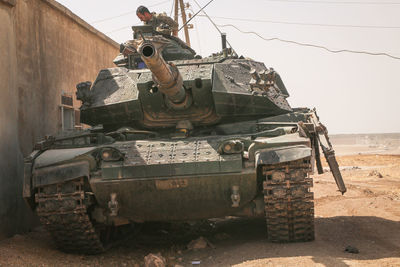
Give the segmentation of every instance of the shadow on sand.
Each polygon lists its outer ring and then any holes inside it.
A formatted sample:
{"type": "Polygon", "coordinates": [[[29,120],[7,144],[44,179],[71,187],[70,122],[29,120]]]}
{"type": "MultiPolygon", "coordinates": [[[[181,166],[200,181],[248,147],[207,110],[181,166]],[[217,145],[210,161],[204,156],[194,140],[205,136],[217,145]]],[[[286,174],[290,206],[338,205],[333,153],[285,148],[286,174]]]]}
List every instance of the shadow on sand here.
{"type": "Polygon", "coordinates": [[[315,218],[316,240],[312,242],[302,243],[278,244],[267,242],[264,219],[248,219],[238,218],[214,221],[190,226],[186,224],[145,224],[139,234],[114,248],[109,252],[114,254],[125,253],[134,253],[139,257],[150,253],[161,252],[165,255],[174,256],[178,250],[182,250],[183,265],[187,266],[191,259],[200,259],[203,266],[229,266],[255,260],[304,256],[311,259],[315,264],[319,263],[328,266],[347,266],[346,260],[371,260],[395,257],[400,257],[400,222],[393,221],[371,216],[358,217],[350,216],[322,218],[315,218]],[[190,241],[200,236],[206,237],[216,247],[195,251],[186,251],[186,246],[190,241]],[[359,248],[360,254],[355,254],[344,253],[344,248],[349,245],[359,248]]]}

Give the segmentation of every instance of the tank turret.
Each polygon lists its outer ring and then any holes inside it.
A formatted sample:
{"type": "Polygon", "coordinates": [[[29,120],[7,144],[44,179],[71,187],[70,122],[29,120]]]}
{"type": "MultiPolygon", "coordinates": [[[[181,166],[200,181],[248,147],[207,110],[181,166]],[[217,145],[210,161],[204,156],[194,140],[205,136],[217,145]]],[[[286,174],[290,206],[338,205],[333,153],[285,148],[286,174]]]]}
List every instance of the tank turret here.
{"type": "Polygon", "coordinates": [[[194,126],[208,126],[223,122],[234,122],[279,115],[291,112],[292,110],[286,99],[289,95],[278,73],[271,68],[266,68],[263,63],[244,58],[239,58],[226,48],[221,52],[206,58],[197,57],[191,59],[183,55],[193,54],[192,50],[171,36],[162,35],[152,32],[140,32],[140,27],[136,27],[135,39],[124,43],[121,50],[125,59],[117,62],[129,62],[123,66],[102,70],[88,93],[86,88],[85,93],[86,97],[81,109],[81,122],[91,125],[101,124],[107,128],[116,128],[133,125],[151,129],[171,127],[173,130],[180,121],[188,121],[194,126]]]}

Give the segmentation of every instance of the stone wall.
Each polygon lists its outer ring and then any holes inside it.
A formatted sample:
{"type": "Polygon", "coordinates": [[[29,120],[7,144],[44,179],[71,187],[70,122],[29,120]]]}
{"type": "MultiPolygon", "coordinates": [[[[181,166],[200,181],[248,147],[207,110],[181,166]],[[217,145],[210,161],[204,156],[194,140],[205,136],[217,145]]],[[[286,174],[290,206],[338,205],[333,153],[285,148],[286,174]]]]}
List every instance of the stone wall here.
{"type": "Polygon", "coordinates": [[[93,28],[60,4],[52,0],[0,0],[0,56],[2,64],[0,71],[0,79],[1,83],[0,92],[0,239],[18,232],[29,229],[35,219],[26,207],[21,196],[21,190],[23,171],[23,157],[30,153],[34,144],[45,136],[54,134],[61,130],[61,114],[60,110],[62,94],[73,95],[73,106],[77,110],[80,104],[75,98],[75,85],[79,82],[88,80],[93,81],[101,68],[111,67],[113,58],[118,54],[119,45],[93,28]]]}

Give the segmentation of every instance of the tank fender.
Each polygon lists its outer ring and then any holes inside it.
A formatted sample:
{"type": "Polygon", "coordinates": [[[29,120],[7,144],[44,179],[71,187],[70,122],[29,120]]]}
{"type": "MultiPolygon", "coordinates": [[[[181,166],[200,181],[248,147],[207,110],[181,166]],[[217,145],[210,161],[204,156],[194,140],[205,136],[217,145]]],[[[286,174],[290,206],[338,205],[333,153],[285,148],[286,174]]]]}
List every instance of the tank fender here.
{"type": "Polygon", "coordinates": [[[35,160],[41,153],[42,152],[38,150],[34,150],[29,156],[24,159],[24,171],[23,190],[23,197],[24,199],[28,199],[32,197],[33,193],[32,182],[32,174],[33,164],[35,160]]]}
{"type": "Polygon", "coordinates": [[[274,164],[292,161],[310,157],[312,154],[311,148],[304,145],[300,145],[296,146],[292,146],[277,148],[273,148],[261,149],[255,152],[255,157],[256,167],[259,165],[265,165],[274,164]]]}
{"type": "Polygon", "coordinates": [[[60,165],[52,166],[38,169],[33,171],[33,177],[32,181],[33,183],[33,187],[37,187],[46,185],[55,184],[75,179],[81,177],[89,177],[90,171],[90,165],[88,161],[78,161],[76,162],[72,162],[60,165]]]}

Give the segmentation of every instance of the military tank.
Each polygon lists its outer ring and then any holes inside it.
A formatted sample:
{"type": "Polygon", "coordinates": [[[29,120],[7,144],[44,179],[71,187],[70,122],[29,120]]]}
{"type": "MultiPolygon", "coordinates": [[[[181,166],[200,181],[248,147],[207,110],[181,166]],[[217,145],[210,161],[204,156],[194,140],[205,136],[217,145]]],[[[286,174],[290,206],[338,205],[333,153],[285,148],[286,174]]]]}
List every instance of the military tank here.
{"type": "Polygon", "coordinates": [[[77,99],[81,100],[81,122],[92,127],[82,131],[47,138],[36,145],[34,151],[25,161],[23,197],[48,229],[59,248],[65,251],[92,254],[104,252],[117,229],[132,224],[152,221],[163,222],[197,220],[230,216],[265,217],[268,241],[277,242],[310,241],[314,239],[314,210],[311,174],[316,170],[321,173],[320,146],[328,162],[340,192],[346,191],[326,129],[320,122],[315,110],[290,107],[287,101],[289,94],[279,74],[262,63],[236,55],[232,49],[226,47],[226,38],[222,38],[222,51],[202,59],[179,38],[155,32],[148,26],[133,27],[134,39],[121,45],[121,53],[114,61],[117,67],[101,70],[94,83],[86,82],[77,84],[77,99]]]}

